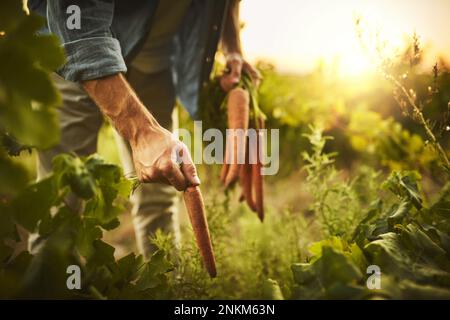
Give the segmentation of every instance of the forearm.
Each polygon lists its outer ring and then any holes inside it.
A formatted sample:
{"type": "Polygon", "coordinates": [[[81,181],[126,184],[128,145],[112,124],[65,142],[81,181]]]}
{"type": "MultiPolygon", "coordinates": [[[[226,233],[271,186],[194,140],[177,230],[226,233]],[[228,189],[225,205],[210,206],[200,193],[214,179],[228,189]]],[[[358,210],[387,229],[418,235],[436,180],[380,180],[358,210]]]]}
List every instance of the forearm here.
{"type": "Polygon", "coordinates": [[[226,15],[223,33],[222,36],[222,49],[225,54],[236,53],[242,54],[242,51],[240,37],[240,31],[239,10],[240,0],[231,0],[226,15]]]}
{"type": "Polygon", "coordinates": [[[95,102],[104,114],[110,119],[117,130],[125,139],[131,143],[135,143],[141,134],[147,134],[159,126],[156,120],[141,102],[122,74],[116,74],[111,76],[82,82],[84,88],[88,94],[95,102]]]}

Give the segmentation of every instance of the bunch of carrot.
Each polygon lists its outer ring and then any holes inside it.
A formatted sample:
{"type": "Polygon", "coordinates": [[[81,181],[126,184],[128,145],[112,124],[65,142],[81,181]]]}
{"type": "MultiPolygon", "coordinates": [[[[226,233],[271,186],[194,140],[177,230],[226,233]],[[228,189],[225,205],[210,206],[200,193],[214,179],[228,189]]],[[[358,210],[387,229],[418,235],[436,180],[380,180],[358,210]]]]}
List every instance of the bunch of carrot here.
{"type": "MultiPolygon", "coordinates": [[[[232,130],[242,130],[240,135],[232,135],[227,138],[224,163],[221,172],[221,180],[227,189],[239,182],[242,189],[240,201],[246,201],[250,209],[256,213],[262,222],[264,218],[263,193],[263,177],[261,172],[262,166],[261,158],[262,150],[260,135],[260,130],[264,128],[264,116],[259,110],[253,98],[250,80],[243,75],[243,84],[229,90],[219,89],[226,91],[227,127],[232,130]],[[257,133],[256,144],[250,144],[247,134],[249,128],[256,129],[257,133]],[[241,159],[245,159],[244,163],[239,163],[241,159]]],[[[199,250],[209,275],[215,278],[216,272],[215,259],[205,213],[205,209],[200,187],[187,187],[184,193],[184,199],[199,250]]],[[[206,99],[207,103],[212,99],[206,99]]]]}
{"type": "Polygon", "coordinates": [[[248,89],[243,86],[239,86],[232,89],[228,92],[226,105],[228,122],[227,126],[231,133],[236,133],[240,131],[241,134],[232,134],[227,136],[225,151],[224,162],[222,167],[220,179],[226,188],[231,188],[239,179],[242,190],[239,201],[245,201],[251,210],[257,213],[258,216],[262,223],[264,216],[263,193],[263,177],[261,173],[262,165],[261,160],[262,148],[260,136],[260,130],[264,128],[264,118],[251,111],[251,95],[248,89]],[[249,128],[255,128],[257,133],[256,144],[250,144],[247,132],[249,128]],[[245,163],[240,163],[239,159],[245,159],[245,163]],[[252,115],[254,119],[250,119],[252,115]]]}

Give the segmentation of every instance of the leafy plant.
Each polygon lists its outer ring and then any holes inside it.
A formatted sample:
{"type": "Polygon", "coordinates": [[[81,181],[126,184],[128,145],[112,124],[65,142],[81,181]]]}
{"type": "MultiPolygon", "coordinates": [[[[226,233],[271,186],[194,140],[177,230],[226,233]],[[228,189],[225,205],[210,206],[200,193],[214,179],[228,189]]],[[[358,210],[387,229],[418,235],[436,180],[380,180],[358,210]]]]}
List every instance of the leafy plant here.
{"type": "Polygon", "coordinates": [[[103,230],[110,230],[118,226],[118,214],[124,210],[124,199],[129,195],[131,182],[125,179],[119,167],[106,163],[96,155],[83,159],[67,154],[56,157],[53,164],[53,173],[39,182],[28,184],[28,173],[21,164],[11,159],[7,154],[17,155],[29,147],[46,148],[58,142],[59,134],[55,108],[60,102],[59,94],[52,83],[50,72],[55,71],[64,61],[63,51],[55,36],[41,35],[36,32],[44,23],[43,19],[33,14],[26,14],[21,0],[7,0],[0,3],[0,134],[3,146],[0,150],[0,298],[156,298],[167,297],[168,291],[166,273],[172,269],[164,251],[157,251],[149,262],[144,262],[142,257],[131,254],[117,261],[114,257],[114,248],[102,240],[103,230]],[[69,265],[78,265],[82,270],[82,285],[80,290],[69,290],[66,284],[68,276],[66,271],[69,265]],[[36,233],[39,237],[33,244],[33,253],[23,249],[20,244],[26,242],[26,233],[36,233]]]}
{"type": "Polygon", "coordinates": [[[52,83],[50,72],[55,71],[64,61],[63,50],[55,36],[37,34],[37,32],[45,23],[44,19],[34,14],[26,14],[23,9],[22,1],[12,0],[6,0],[1,3],[0,32],[0,132],[3,134],[7,133],[15,138],[22,144],[45,148],[55,144],[59,138],[59,131],[56,118],[55,107],[60,101],[59,95],[52,83]]]}
{"type": "Polygon", "coordinates": [[[116,166],[108,164],[96,156],[81,159],[70,155],[60,155],[54,159],[53,174],[43,180],[30,185],[19,193],[12,201],[1,206],[1,239],[7,243],[2,242],[0,253],[1,260],[0,277],[0,297],[77,298],[162,298],[168,294],[166,273],[172,270],[171,264],[166,260],[164,251],[157,251],[149,262],[144,262],[142,257],[131,254],[117,261],[114,257],[114,248],[101,240],[104,230],[110,230],[118,225],[117,215],[123,210],[123,201],[129,196],[130,182],[124,178],[120,169],[116,166]],[[18,224],[30,232],[38,231],[39,239],[33,243],[35,254],[24,251],[18,253],[13,251],[14,243],[19,240],[17,229],[18,224]],[[66,270],[69,265],[79,265],[82,269],[82,280],[81,290],[70,291],[66,285],[66,270]]]}
{"type": "Polygon", "coordinates": [[[379,297],[401,299],[417,298],[426,299],[450,299],[450,275],[449,271],[450,257],[447,242],[449,238],[447,222],[439,226],[436,219],[439,215],[435,211],[448,195],[446,187],[441,198],[429,207],[425,209],[418,185],[418,175],[412,172],[394,172],[386,181],[385,186],[398,197],[391,205],[383,205],[382,200],[376,202],[357,226],[351,242],[336,237],[313,244],[310,250],[313,255],[309,263],[293,264],[292,269],[296,284],[293,297],[306,299],[321,298],[357,299],[379,297]],[[369,289],[366,285],[366,268],[370,265],[377,265],[381,271],[381,289],[369,289]]]}
{"type": "Polygon", "coordinates": [[[352,181],[344,181],[339,177],[339,173],[334,166],[334,159],[337,154],[324,152],[326,141],[333,138],[323,135],[321,129],[314,127],[310,127],[311,133],[303,135],[310,141],[312,148],[312,153],[303,152],[303,157],[306,163],[304,167],[307,173],[307,190],[314,197],[310,208],[317,216],[320,220],[325,235],[330,236],[341,236],[345,238],[349,236],[354,225],[360,218],[363,209],[367,199],[362,200],[368,196],[373,196],[373,190],[368,190],[364,196],[357,195],[365,189],[358,190],[354,188],[354,184],[358,182],[358,178],[352,181]]]}

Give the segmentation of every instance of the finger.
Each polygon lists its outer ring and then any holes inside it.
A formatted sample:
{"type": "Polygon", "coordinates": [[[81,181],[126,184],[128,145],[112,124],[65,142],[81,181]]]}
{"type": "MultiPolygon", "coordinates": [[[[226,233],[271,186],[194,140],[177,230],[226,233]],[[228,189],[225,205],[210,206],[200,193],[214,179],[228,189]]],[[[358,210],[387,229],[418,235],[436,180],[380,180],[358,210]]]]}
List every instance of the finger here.
{"type": "Polygon", "coordinates": [[[241,77],[242,67],[242,62],[237,60],[234,60],[229,64],[231,69],[230,76],[230,80],[233,84],[237,84],[239,81],[241,77]]]}
{"type": "Polygon", "coordinates": [[[201,182],[198,176],[197,171],[192,159],[189,151],[185,145],[183,143],[182,148],[182,156],[181,171],[189,184],[192,186],[197,186],[201,184],[201,182]]]}
{"type": "Polygon", "coordinates": [[[176,163],[171,162],[171,164],[168,164],[163,170],[163,174],[170,184],[175,187],[178,191],[182,191],[186,189],[187,187],[187,181],[183,174],[182,173],[179,167],[176,163]]]}
{"type": "Polygon", "coordinates": [[[262,76],[260,72],[252,66],[249,63],[245,62],[243,68],[243,69],[251,78],[255,86],[259,86],[260,83],[262,79],[262,76]]]}

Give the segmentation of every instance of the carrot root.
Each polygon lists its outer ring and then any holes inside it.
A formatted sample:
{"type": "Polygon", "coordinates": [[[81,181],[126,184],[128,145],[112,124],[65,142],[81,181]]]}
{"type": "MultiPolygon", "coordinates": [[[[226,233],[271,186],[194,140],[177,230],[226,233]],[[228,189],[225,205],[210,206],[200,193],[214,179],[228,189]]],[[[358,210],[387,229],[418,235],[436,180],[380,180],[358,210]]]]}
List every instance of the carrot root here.
{"type": "Polygon", "coordinates": [[[227,188],[234,184],[239,178],[240,169],[239,158],[245,151],[245,134],[248,127],[250,107],[250,97],[247,91],[239,87],[231,90],[228,95],[227,107],[228,115],[228,127],[233,135],[232,137],[227,137],[226,150],[226,155],[230,157],[230,159],[226,158],[229,166],[224,183],[226,188],[227,188]],[[244,133],[244,137],[239,137],[239,128],[244,133]]]}
{"type": "Polygon", "coordinates": [[[220,176],[220,181],[224,184],[225,184],[225,180],[229,169],[229,165],[224,161],[224,163],[222,165],[220,176]]]}
{"type": "Polygon", "coordinates": [[[247,142],[246,151],[246,157],[245,162],[246,163],[241,166],[240,177],[240,184],[242,189],[242,193],[241,197],[245,200],[246,200],[247,204],[251,210],[256,212],[256,208],[252,197],[252,166],[249,162],[250,156],[249,154],[250,150],[248,143],[247,142]]]}
{"type": "Polygon", "coordinates": [[[199,186],[189,187],[183,193],[185,203],[196,240],[199,250],[204,262],[205,267],[211,277],[215,277],[217,274],[214,253],[211,242],[208,225],[205,213],[205,209],[202,195],[199,186]]]}
{"type": "MultiPolygon", "coordinates": [[[[260,132],[258,132],[258,135],[256,151],[256,164],[253,165],[252,170],[252,180],[254,196],[254,202],[257,214],[262,223],[265,215],[264,208],[264,196],[263,177],[261,173],[262,165],[260,155],[261,157],[262,146],[259,142],[260,132]]],[[[259,129],[264,129],[264,121],[262,118],[258,118],[259,129]]]]}

